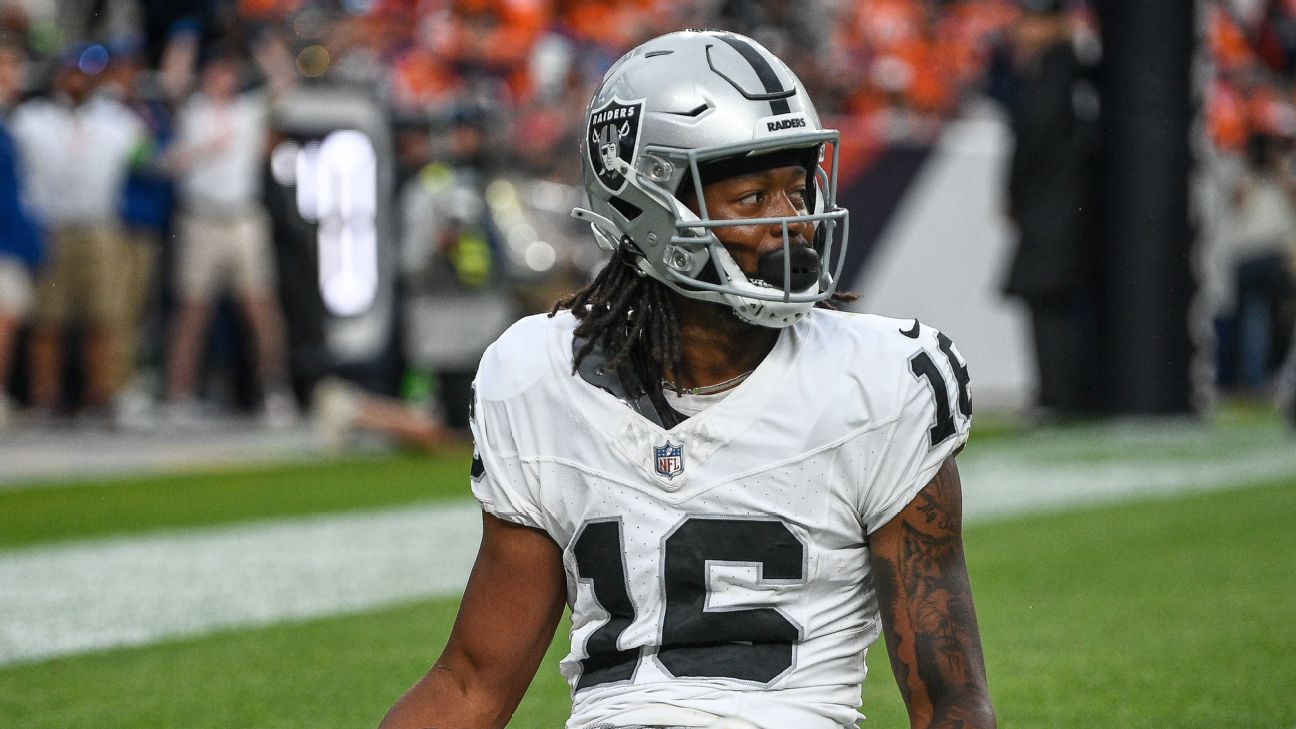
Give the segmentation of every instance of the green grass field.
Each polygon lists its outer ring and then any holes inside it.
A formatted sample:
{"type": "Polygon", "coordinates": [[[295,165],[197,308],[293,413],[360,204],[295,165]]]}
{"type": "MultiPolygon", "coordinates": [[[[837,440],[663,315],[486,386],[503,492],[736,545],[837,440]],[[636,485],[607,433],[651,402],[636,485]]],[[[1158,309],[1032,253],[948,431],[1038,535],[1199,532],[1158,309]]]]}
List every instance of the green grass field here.
{"type": "Polygon", "coordinates": [[[100,537],[164,529],[208,526],[253,520],[369,509],[466,496],[463,479],[470,451],[458,456],[432,459],[406,455],[360,458],[303,465],[287,465],[236,471],[214,470],[61,485],[44,485],[26,489],[0,490],[0,548],[61,540],[100,537]]]}
{"type": "MultiPolygon", "coordinates": [[[[1135,727],[1296,729],[1296,477],[1241,488],[970,524],[966,539],[991,684],[1002,727],[1135,727]]],[[[456,606],[453,598],[412,603],[353,615],[216,633],[202,637],[0,667],[0,727],[234,727],[374,726],[395,697],[427,667],[446,637],[456,606]]],[[[463,458],[380,457],[302,466],[0,491],[0,554],[66,540],[462,498],[463,458]]],[[[554,729],[566,719],[568,695],[555,667],[565,639],[560,635],[511,726],[554,729]]],[[[873,671],[864,689],[866,727],[906,727],[903,711],[880,644],[869,657],[873,671]]],[[[1014,449],[1015,437],[999,433],[983,446],[1014,449]]]]}

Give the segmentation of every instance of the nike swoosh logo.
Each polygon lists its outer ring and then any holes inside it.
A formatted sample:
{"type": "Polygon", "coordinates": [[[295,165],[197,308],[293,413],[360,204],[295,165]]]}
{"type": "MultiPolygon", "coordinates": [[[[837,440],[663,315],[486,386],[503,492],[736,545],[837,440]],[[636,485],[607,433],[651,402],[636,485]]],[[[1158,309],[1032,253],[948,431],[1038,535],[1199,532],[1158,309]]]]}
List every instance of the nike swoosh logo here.
{"type": "Polygon", "coordinates": [[[916,319],[915,319],[912,327],[908,330],[899,330],[901,334],[913,339],[917,339],[919,336],[921,323],[916,319]]]}

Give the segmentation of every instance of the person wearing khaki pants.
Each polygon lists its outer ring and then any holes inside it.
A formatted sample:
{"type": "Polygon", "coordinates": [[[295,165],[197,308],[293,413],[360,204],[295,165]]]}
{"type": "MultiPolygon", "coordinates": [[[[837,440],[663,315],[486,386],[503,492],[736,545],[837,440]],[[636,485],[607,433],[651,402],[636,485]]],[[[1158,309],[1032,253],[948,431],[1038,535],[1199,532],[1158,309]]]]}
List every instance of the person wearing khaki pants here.
{"type": "Polygon", "coordinates": [[[38,413],[50,413],[60,405],[65,326],[76,323],[84,325],[83,354],[86,385],[84,406],[109,416],[120,379],[120,335],[125,314],[123,248],[117,212],[125,177],[139,146],[145,142],[139,121],[117,101],[95,91],[100,79],[78,63],[84,49],[72,46],[60,58],[50,96],[33,98],[17,108],[10,121],[26,176],[31,207],[48,232],[46,261],[36,275],[34,326],[30,349],[31,400],[38,413]]]}
{"type": "Polygon", "coordinates": [[[109,405],[120,381],[120,337],[126,315],[125,250],[119,231],[109,223],[57,227],[50,232],[49,262],[38,277],[35,301],[35,321],[31,343],[31,398],[37,409],[51,411],[59,404],[63,361],[62,340],[65,327],[80,320],[84,325],[82,356],[86,381],[85,404],[91,408],[103,408],[109,405]]]}
{"type": "Polygon", "coordinates": [[[123,248],[123,267],[125,297],[120,344],[119,388],[130,388],[132,379],[140,362],[140,336],[151,309],[156,306],[154,276],[161,248],[161,240],[156,231],[138,227],[128,227],[122,232],[123,248]]]}
{"type": "Polygon", "coordinates": [[[171,325],[168,359],[168,399],[172,405],[183,409],[194,397],[199,358],[214,298],[227,285],[231,287],[252,333],[258,378],[264,391],[264,419],[271,425],[285,424],[295,418],[294,406],[288,401],[283,325],[276,297],[276,278],[269,237],[268,215],[258,205],[245,212],[226,215],[183,213],[178,220],[179,242],[175,283],[181,306],[171,325]]]}
{"type": "Polygon", "coordinates": [[[256,91],[240,92],[241,60],[227,50],[211,54],[200,71],[198,88],[178,114],[176,140],[167,163],[176,174],[181,211],[178,221],[178,245],[174,283],[181,304],[170,326],[168,361],[168,410],[173,421],[196,420],[196,381],[200,354],[213,301],[223,290],[230,289],[247,321],[253,337],[257,373],[262,392],[262,422],[275,428],[295,422],[298,410],[288,384],[284,328],[277,296],[277,282],[268,217],[261,203],[261,174],[267,135],[267,96],[256,91]]]}

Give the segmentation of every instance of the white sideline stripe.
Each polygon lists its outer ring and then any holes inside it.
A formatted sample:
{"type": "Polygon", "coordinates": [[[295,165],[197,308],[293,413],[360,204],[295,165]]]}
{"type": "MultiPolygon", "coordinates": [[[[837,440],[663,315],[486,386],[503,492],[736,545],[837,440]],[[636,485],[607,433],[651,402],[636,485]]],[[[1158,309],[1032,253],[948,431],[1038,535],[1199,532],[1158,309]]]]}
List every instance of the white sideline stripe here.
{"type": "Polygon", "coordinates": [[[480,507],[471,502],[434,507],[409,508],[81,542],[13,551],[0,556],[0,666],[112,647],[137,645],[220,630],[359,611],[399,602],[461,592],[480,540],[480,507]]]}
{"type": "Polygon", "coordinates": [[[1136,463],[1122,462],[1023,467],[1020,457],[1003,454],[965,455],[959,457],[959,467],[962,477],[966,521],[983,521],[1031,512],[1056,510],[1087,505],[1118,502],[1140,497],[1169,496],[1189,492],[1244,487],[1258,482],[1296,475],[1296,450],[1286,446],[1280,450],[1240,454],[1236,460],[1173,463],[1159,462],[1136,463]]]}
{"type": "Polygon", "coordinates": [[[60,429],[34,428],[0,431],[0,490],[38,486],[58,487],[72,481],[86,481],[103,484],[105,479],[180,472],[193,472],[195,468],[244,468],[258,464],[301,463],[305,457],[315,460],[323,457],[310,429],[303,426],[286,430],[262,428],[254,419],[206,414],[203,429],[164,428],[152,433],[102,431],[94,428],[60,429]]]}
{"type": "MultiPolygon", "coordinates": [[[[461,593],[480,537],[479,508],[468,502],[86,541],[0,552],[0,665],[205,634],[221,630],[367,610],[404,601],[461,593]]],[[[960,457],[967,520],[977,522],[1021,513],[1188,491],[1239,487],[1261,480],[1296,474],[1296,453],[1293,449],[1251,448],[1224,460],[1041,464],[1042,448],[1028,446],[960,457]]]]}

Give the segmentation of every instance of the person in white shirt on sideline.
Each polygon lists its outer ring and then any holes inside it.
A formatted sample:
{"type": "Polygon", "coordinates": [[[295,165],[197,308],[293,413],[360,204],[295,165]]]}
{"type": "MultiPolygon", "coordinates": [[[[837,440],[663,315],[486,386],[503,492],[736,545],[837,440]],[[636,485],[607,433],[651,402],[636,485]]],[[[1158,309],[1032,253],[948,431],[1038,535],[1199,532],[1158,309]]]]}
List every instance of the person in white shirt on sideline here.
{"type": "Polygon", "coordinates": [[[198,90],[179,113],[177,136],[169,165],[177,172],[179,205],[175,285],[180,304],[170,328],[167,397],[171,414],[181,421],[196,414],[196,381],[200,355],[214,298],[231,287],[253,335],[257,374],[263,395],[263,420],[270,426],[290,425],[297,417],[297,405],[289,389],[285,360],[285,334],[276,290],[277,284],[268,216],[261,202],[261,171],[267,135],[268,100],[262,92],[240,92],[240,61],[231,52],[221,49],[210,55],[202,67],[198,90]]]}
{"type": "Polygon", "coordinates": [[[119,382],[119,340],[126,299],[121,283],[122,245],[117,213],[126,174],[145,139],[137,119],[116,101],[95,93],[97,74],[106,66],[107,52],[100,46],[75,46],[64,53],[54,75],[52,95],[27,101],[15,111],[10,124],[23,161],[31,207],[48,232],[48,256],[37,277],[30,356],[31,400],[38,415],[50,414],[60,405],[63,364],[62,342],[65,326],[79,322],[84,326],[83,361],[86,382],[84,402],[89,411],[108,414],[119,382]]]}

